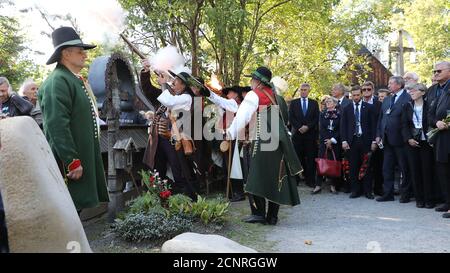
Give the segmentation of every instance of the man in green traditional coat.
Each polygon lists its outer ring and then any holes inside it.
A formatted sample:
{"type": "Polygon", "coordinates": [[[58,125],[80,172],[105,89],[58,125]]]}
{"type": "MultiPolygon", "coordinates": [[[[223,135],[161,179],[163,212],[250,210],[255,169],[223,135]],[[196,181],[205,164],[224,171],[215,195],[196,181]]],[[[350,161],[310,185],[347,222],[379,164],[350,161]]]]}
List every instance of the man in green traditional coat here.
{"type": "Polygon", "coordinates": [[[256,113],[256,135],[252,144],[250,168],[248,177],[246,182],[245,191],[251,194],[252,215],[243,221],[250,223],[267,223],[273,225],[277,224],[279,204],[295,206],[300,203],[295,176],[299,174],[301,170],[300,164],[289,136],[286,126],[288,119],[287,105],[283,98],[275,93],[270,83],[272,72],[267,67],[260,67],[250,75],[252,91],[248,92],[244,100],[241,104],[235,118],[227,131],[227,138],[231,139],[242,138],[242,132],[247,124],[254,125],[250,122],[256,113]],[[266,198],[269,202],[266,215],[266,198]]]}
{"type": "Polygon", "coordinates": [[[79,74],[84,67],[87,56],[85,50],[92,49],[94,45],[84,44],[73,28],[67,27],[62,27],[55,30],[52,34],[53,43],[55,51],[48,61],[47,65],[57,62],[57,66],[44,82],[39,91],[38,98],[43,117],[44,132],[62,173],[67,182],[67,186],[78,213],[85,208],[95,207],[101,202],[108,202],[109,200],[99,142],[98,109],[96,105],[96,99],[89,86],[79,74]]]}

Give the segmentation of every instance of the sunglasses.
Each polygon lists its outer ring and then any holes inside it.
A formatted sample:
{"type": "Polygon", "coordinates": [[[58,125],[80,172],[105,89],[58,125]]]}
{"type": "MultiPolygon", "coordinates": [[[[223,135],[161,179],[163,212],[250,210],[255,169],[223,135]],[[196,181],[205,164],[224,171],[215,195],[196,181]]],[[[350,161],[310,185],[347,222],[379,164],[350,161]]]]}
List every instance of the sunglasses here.
{"type": "Polygon", "coordinates": [[[448,69],[434,70],[432,71],[434,75],[435,74],[439,74],[443,71],[449,69],[447,68],[448,69]]]}
{"type": "Polygon", "coordinates": [[[365,91],[372,91],[372,88],[363,88],[360,90],[365,91]]]}

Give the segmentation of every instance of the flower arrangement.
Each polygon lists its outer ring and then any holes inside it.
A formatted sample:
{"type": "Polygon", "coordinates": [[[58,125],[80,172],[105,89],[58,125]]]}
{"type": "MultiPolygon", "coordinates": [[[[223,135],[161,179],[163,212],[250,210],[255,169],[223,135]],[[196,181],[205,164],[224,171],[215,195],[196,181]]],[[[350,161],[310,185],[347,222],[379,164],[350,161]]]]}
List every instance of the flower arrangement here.
{"type": "Polygon", "coordinates": [[[346,157],[345,156],[342,160],[342,170],[345,178],[346,177],[350,174],[349,173],[350,169],[349,162],[348,158],[346,157]]]}
{"type": "Polygon", "coordinates": [[[159,175],[159,174],[156,170],[152,171],[145,171],[141,170],[140,175],[141,173],[143,183],[145,184],[148,189],[150,193],[153,193],[157,195],[161,200],[161,201],[166,200],[170,197],[172,193],[171,191],[171,187],[167,179],[162,179],[159,175]]]}
{"type": "MultiPolygon", "coordinates": [[[[429,143],[433,143],[435,137],[440,130],[437,128],[435,128],[431,130],[425,135],[427,135],[428,141],[429,143]]],[[[450,123],[450,114],[448,114],[442,121],[446,123],[450,123]]]]}
{"type": "Polygon", "coordinates": [[[363,161],[360,168],[358,178],[360,180],[364,179],[363,178],[367,173],[369,167],[370,161],[372,154],[371,152],[370,152],[363,155],[363,161]]]}

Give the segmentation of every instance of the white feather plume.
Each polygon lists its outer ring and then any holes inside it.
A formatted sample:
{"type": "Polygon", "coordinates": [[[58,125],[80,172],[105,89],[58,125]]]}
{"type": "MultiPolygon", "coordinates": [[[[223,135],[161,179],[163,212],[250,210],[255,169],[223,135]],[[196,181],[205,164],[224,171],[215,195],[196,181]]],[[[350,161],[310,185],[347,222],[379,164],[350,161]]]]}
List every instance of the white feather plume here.
{"type": "Polygon", "coordinates": [[[280,94],[280,95],[288,90],[289,86],[286,80],[285,80],[279,76],[276,76],[272,78],[271,82],[275,87],[277,93],[280,94]]]}

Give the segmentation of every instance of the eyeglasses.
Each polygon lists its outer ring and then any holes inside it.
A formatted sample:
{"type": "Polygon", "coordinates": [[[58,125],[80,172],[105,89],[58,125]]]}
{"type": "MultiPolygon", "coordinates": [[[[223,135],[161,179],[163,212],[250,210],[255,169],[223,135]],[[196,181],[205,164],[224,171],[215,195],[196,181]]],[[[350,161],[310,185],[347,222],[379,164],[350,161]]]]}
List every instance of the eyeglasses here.
{"type": "Polygon", "coordinates": [[[434,73],[432,74],[439,74],[443,71],[448,69],[447,67],[446,69],[436,70],[431,71],[434,73]]]}
{"type": "Polygon", "coordinates": [[[360,90],[365,91],[372,91],[372,88],[363,88],[360,90]]]}

